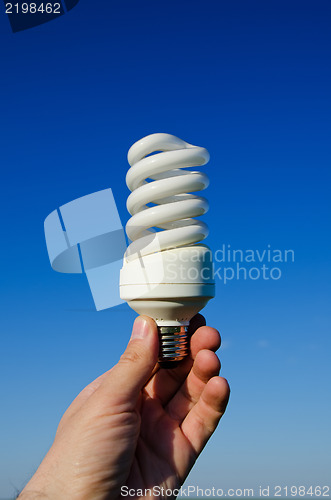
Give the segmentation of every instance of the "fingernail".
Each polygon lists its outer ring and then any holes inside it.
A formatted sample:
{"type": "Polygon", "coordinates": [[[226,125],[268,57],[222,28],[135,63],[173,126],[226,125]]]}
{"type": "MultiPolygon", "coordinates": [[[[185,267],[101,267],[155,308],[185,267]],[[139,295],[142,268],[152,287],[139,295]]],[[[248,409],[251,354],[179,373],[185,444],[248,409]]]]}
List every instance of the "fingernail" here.
{"type": "Polygon", "coordinates": [[[132,331],[131,340],[136,339],[142,339],[146,338],[149,332],[149,328],[150,328],[148,321],[147,322],[145,318],[139,316],[134,322],[132,331]]]}

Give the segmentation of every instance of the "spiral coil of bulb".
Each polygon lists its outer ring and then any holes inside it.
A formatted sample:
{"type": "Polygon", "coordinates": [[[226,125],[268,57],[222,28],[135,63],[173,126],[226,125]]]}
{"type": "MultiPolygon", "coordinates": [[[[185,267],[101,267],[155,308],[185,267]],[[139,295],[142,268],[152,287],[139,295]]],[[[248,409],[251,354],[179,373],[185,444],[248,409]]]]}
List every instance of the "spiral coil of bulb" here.
{"type": "Polygon", "coordinates": [[[206,198],[189,193],[203,190],[209,185],[209,180],[205,173],[194,171],[188,171],[182,169],[205,165],[209,160],[209,152],[204,148],[192,145],[170,134],[159,133],[150,135],[135,143],[128,152],[128,161],[131,167],[126,175],[126,183],[131,192],[127,201],[127,208],[131,216],[126,226],[127,237],[132,241],[126,252],[126,259],[129,260],[158,251],[194,244],[206,238],[208,234],[208,227],[205,223],[193,218],[206,214],[209,205],[206,198]],[[157,239],[155,237],[155,231],[151,228],[158,228],[157,239]]]}

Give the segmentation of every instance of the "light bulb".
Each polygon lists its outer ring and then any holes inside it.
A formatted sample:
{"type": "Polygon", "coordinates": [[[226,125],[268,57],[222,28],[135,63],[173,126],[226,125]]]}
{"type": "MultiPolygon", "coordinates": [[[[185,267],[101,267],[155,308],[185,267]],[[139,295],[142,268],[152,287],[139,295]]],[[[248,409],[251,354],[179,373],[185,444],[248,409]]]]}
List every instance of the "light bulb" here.
{"type": "Polygon", "coordinates": [[[127,237],[132,241],[124,255],[120,278],[120,295],[136,313],[146,315],[154,319],[158,326],[160,344],[159,363],[164,367],[173,367],[188,354],[189,347],[188,328],[190,319],[201,310],[215,294],[215,289],[211,251],[205,244],[197,244],[208,236],[208,228],[206,224],[193,218],[203,215],[208,209],[208,201],[204,198],[190,193],[203,190],[209,185],[208,177],[201,172],[182,169],[205,165],[209,160],[209,153],[205,148],[194,146],[170,134],[158,133],[148,136],[133,144],[128,153],[128,161],[131,167],[126,175],[126,183],[131,192],[127,201],[127,209],[132,216],[126,226],[127,237]]]}

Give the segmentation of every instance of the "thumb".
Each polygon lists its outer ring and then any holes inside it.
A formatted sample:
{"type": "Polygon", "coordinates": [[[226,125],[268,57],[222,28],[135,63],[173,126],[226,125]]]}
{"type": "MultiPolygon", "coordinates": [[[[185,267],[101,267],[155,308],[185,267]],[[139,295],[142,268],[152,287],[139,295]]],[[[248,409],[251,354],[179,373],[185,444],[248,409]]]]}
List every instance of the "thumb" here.
{"type": "Polygon", "coordinates": [[[115,405],[129,404],[130,408],[134,408],[142,388],[148,380],[157,361],[158,355],[158,337],[157,326],[154,320],[146,316],[139,316],[134,323],[131,338],[125,351],[118,362],[109,373],[102,384],[107,392],[108,401],[115,405]]]}

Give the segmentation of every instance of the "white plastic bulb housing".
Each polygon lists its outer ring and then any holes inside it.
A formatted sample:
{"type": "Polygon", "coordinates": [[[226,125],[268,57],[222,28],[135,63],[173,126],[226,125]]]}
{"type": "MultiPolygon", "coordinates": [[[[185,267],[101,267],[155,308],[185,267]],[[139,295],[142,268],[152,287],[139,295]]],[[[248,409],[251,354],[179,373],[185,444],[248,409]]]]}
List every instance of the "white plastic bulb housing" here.
{"type": "Polygon", "coordinates": [[[129,150],[128,160],[131,167],[127,174],[126,180],[131,193],[127,201],[127,207],[131,217],[126,226],[127,236],[132,242],[125,253],[120,278],[120,295],[136,313],[149,316],[155,320],[158,326],[160,342],[159,363],[165,367],[173,367],[188,354],[189,340],[187,331],[190,319],[202,309],[215,294],[215,286],[213,276],[212,254],[209,248],[200,242],[208,236],[208,228],[206,224],[194,218],[203,215],[208,209],[208,203],[205,198],[190,193],[203,190],[208,186],[209,180],[203,172],[182,169],[205,165],[209,160],[209,153],[205,148],[194,146],[170,134],[159,133],[147,136],[134,144],[129,150]]]}

